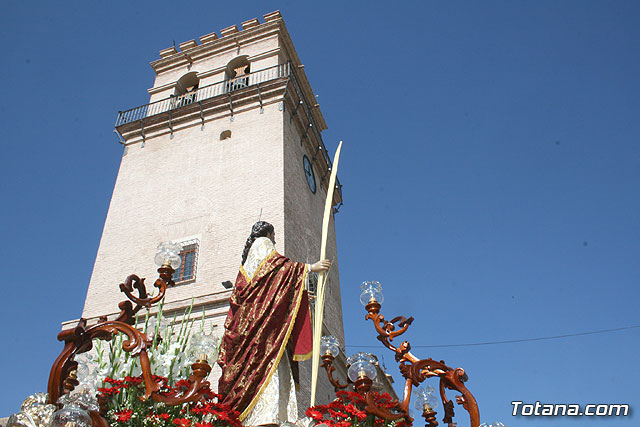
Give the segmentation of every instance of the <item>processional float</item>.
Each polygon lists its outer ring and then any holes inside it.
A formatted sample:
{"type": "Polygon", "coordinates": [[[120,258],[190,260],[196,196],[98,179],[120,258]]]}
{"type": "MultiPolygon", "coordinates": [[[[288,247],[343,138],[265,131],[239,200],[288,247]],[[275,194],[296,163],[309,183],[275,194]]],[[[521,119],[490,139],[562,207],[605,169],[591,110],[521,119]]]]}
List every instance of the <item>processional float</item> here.
{"type": "MultiPolygon", "coordinates": [[[[311,406],[315,405],[315,395],[319,368],[323,367],[336,391],[352,387],[366,400],[366,412],[391,421],[413,422],[409,409],[412,389],[430,378],[438,377],[440,398],[444,408],[443,422],[454,427],[454,403],[447,398],[446,390],[456,390],[462,394],[455,399],[469,414],[471,427],[479,427],[479,412],[476,400],[464,384],[469,379],[463,368],[450,368],[443,360],[420,359],[411,353],[411,346],[407,340],[396,346],[392,344],[393,340],[406,332],[414,319],[399,316],[387,321],[380,311],[383,300],[382,288],[379,282],[365,282],[362,286],[361,301],[367,312],[364,320],[372,320],[380,341],[394,353],[405,382],[403,399],[385,408],[376,405],[371,388],[375,373],[370,354],[358,353],[347,360],[349,379],[343,384],[334,377],[335,368],[331,365],[340,351],[336,337],[321,337],[326,276],[323,271],[319,276],[314,325],[314,337],[311,406]]],[[[139,359],[145,391],[140,400],[152,399],[170,406],[202,401],[210,390],[207,378],[212,369],[204,357],[191,365],[192,373],[188,378],[189,386],[178,394],[161,392],[158,383],[154,381],[148,350],[152,348],[152,339],[135,327],[136,315],[142,308],[149,309],[164,298],[167,287],[174,284],[172,277],[181,260],[179,246],[166,241],[160,245],[156,260],[159,276],[153,286],[159,290],[156,296],[148,295],[143,278],[131,274],[119,287],[128,299],[119,303],[120,314],[113,321],[101,316],[96,324],[90,326],[82,318],[74,328],[64,330],[58,334],[58,340],[64,342],[64,348],[53,364],[48,383],[48,395],[38,394],[36,404],[45,404],[50,408],[60,407],[78,384],[75,356],[91,350],[94,339],[111,340],[118,334],[124,334],[127,339],[122,342],[122,350],[139,359]]],[[[436,415],[437,399],[433,394],[434,387],[417,388],[417,406],[422,412],[427,427],[437,427],[436,415]]],[[[98,399],[99,406],[89,406],[85,415],[95,427],[108,427],[105,401],[98,399]]],[[[328,191],[322,230],[321,260],[325,258],[329,222],[332,211],[332,191],[328,191]]],[[[334,159],[328,189],[334,189],[342,141],[340,142],[334,159]]]]}

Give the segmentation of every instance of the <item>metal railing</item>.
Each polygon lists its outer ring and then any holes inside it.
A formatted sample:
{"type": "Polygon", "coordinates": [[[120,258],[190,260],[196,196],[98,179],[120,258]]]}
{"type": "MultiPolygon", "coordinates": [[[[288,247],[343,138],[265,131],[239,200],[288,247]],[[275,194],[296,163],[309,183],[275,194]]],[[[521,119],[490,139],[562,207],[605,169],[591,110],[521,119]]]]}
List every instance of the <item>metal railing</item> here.
{"type": "Polygon", "coordinates": [[[283,77],[288,77],[290,74],[290,64],[286,63],[264,69],[238,77],[199,88],[197,90],[180,95],[167,98],[124,111],[119,112],[115,125],[116,127],[162,113],[177,109],[193,103],[225,94],[267,81],[283,77]]]}

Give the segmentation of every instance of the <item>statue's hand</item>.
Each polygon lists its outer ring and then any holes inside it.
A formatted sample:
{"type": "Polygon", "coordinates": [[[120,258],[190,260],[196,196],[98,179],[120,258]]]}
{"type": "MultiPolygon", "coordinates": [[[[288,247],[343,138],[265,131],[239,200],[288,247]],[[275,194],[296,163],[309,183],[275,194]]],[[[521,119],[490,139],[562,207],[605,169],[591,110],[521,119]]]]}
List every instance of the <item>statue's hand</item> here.
{"type": "Polygon", "coordinates": [[[317,272],[326,271],[330,268],[331,264],[331,260],[325,259],[317,262],[311,265],[310,270],[312,272],[317,272]]]}

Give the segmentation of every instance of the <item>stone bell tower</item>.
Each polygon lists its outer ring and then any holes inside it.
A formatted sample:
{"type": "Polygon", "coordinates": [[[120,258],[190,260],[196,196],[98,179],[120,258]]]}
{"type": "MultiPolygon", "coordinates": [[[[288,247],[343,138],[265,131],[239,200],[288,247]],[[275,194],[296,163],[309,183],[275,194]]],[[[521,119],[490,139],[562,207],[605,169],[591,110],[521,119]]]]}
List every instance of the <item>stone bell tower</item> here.
{"type": "MultiPolygon", "coordinates": [[[[173,278],[178,283],[167,291],[164,312],[171,316],[193,303],[195,312],[206,310],[207,320],[221,336],[231,290],[227,287],[235,280],[245,241],[252,225],[259,219],[274,223],[278,251],[296,261],[315,262],[319,256],[322,218],[327,191],[333,191],[336,206],[342,202],[340,184],[328,190],[331,160],[320,135],[326,124],[280,12],[264,14],[264,22],[254,19],[203,36],[160,51],[160,58],[150,64],[156,75],[148,103],[118,113],[115,129],[124,150],[87,294],[83,315],[90,323],[99,316],[115,314],[123,297],[117,286],[128,274],[135,273],[151,282],[157,275],[153,259],[159,242],[170,240],[183,245],[183,265],[173,278]]],[[[327,287],[324,330],[344,342],[335,232],[332,218],[327,253],[333,260],[327,287]]],[[[309,403],[310,361],[301,365],[300,407],[309,403]]],[[[324,402],[334,392],[321,374],[317,401],[324,402]]],[[[211,383],[216,384],[219,368],[215,365],[211,383]]]]}

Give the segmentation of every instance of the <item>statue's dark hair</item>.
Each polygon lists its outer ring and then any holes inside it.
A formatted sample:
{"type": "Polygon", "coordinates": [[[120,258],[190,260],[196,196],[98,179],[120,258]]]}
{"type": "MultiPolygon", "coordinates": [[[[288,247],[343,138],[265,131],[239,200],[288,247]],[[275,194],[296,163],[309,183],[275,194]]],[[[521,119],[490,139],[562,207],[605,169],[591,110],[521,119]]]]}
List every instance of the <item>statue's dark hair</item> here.
{"type": "Polygon", "coordinates": [[[270,233],[274,233],[274,229],[273,225],[267,222],[263,221],[257,221],[253,226],[250,234],[246,241],[245,247],[242,254],[242,264],[244,265],[248,255],[251,246],[257,238],[262,237],[266,237],[270,233]]]}

